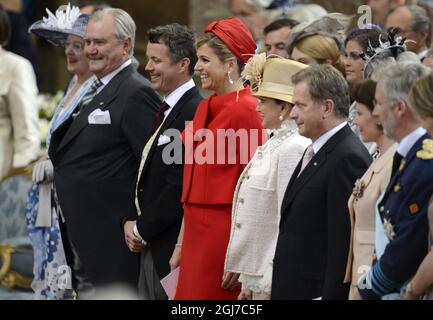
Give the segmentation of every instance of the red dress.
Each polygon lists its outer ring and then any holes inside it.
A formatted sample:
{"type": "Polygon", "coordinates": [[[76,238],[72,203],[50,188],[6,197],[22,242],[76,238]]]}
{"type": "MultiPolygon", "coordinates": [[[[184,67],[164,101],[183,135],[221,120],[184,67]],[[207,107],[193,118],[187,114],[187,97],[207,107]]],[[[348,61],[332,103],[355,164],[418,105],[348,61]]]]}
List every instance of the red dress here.
{"type": "Polygon", "coordinates": [[[231,212],[234,193],[238,178],[254,153],[257,147],[262,144],[266,136],[261,124],[260,115],[256,112],[257,100],[251,94],[247,87],[239,92],[234,92],[220,96],[214,95],[202,101],[198,108],[192,124],[186,128],[182,136],[185,144],[185,158],[182,201],[184,205],[184,232],[179,280],[175,299],[184,300],[236,300],[240,290],[228,291],[221,288],[225,257],[230,235],[231,225],[231,212]],[[239,133],[235,144],[230,144],[229,139],[221,139],[222,129],[234,129],[230,132],[225,131],[230,137],[234,137],[233,133],[239,133]],[[202,129],[207,128],[207,133],[202,129]],[[197,138],[204,135],[204,138],[197,138]]]}

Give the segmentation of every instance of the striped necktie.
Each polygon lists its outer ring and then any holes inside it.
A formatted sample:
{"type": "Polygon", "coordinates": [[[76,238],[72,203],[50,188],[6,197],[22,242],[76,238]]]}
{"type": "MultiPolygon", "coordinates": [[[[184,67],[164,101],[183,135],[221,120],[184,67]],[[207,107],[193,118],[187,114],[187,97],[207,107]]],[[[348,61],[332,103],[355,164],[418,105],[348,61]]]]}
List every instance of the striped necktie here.
{"type": "Polygon", "coordinates": [[[84,109],[93,99],[96,96],[97,92],[97,91],[103,84],[100,79],[96,79],[92,84],[87,92],[81,100],[80,111],[84,109]]]}

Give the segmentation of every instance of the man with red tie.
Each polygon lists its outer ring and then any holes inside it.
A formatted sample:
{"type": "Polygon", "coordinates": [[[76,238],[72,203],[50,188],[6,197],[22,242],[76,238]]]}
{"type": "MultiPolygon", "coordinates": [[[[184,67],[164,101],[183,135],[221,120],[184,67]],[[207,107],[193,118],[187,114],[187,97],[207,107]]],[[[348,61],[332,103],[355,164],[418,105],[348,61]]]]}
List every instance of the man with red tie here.
{"type": "Polygon", "coordinates": [[[180,133],[185,129],[185,124],[193,119],[197,107],[202,98],[192,79],[197,58],[195,46],[195,37],[192,31],[186,27],[178,24],[172,24],[153,28],[148,31],[149,42],[147,48],[147,55],[148,61],[146,68],[150,75],[153,88],[161,93],[164,99],[153,125],[153,135],[143,151],[136,192],[136,205],[139,215],[136,221],[129,221],[124,224],[125,239],[128,246],[132,252],[141,252],[141,266],[139,286],[141,297],[145,299],[167,299],[166,295],[160,284],[160,279],[164,278],[170,271],[169,261],[176,244],[183,217],[183,209],[180,201],[182,190],[183,168],[183,146],[180,140],[180,133]],[[174,150],[176,159],[166,159],[164,150],[172,144],[180,147],[174,150]]]}

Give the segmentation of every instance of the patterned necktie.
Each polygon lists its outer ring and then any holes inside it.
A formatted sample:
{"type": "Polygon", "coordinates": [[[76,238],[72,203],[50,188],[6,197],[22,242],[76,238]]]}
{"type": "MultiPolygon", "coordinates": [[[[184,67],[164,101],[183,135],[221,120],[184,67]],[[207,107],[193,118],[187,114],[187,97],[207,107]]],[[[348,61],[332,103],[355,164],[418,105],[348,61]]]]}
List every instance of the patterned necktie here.
{"type": "Polygon", "coordinates": [[[302,160],[302,164],[301,169],[298,176],[299,177],[302,173],[310,161],[311,161],[315,154],[312,145],[310,145],[306,150],[306,151],[302,160]]]}
{"type": "Polygon", "coordinates": [[[399,168],[402,160],[403,159],[402,155],[400,155],[397,151],[394,155],[392,169],[391,179],[395,175],[399,168]]]}
{"type": "Polygon", "coordinates": [[[97,92],[97,90],[104,84],[98,79],[96,79],[92,84],[87,92],[84,96],[81,101],[80,107],[80,111],[84,109],[93,99],[96,96],[97,92]]]}
{"type": "Polygon", "coordinates": [[[165,116],[165,112],[170,109],[170,107],[165,101],[160,107],[160,108],[157,114],[156,115],[154,122],[152,133],[156,133],[154,132],[160,127],[164,120],[165,116]]]}

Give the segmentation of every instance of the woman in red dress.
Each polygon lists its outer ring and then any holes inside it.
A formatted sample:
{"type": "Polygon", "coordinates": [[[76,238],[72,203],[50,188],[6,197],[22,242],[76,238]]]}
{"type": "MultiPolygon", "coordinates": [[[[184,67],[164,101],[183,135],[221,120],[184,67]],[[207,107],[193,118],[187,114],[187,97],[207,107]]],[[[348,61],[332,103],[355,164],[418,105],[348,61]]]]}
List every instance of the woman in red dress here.
{"type": "Polygon", "coordinates": [[[261,126],[261,119],[256,111],[257,99],[252,96],[249,87],[245,88],[239,79],[242,67],[255,52],[256,46],[251,34],[242,22],[235,17],[211,23],[206,29],[205,33],[198,42],[198,62],[195,68],[200,76],[203,88],[215,92],[200,104],[192,123],[186,129],[182,136],[185,146],[185,160],[182,201],[184,205],[184,222],[171,263],[172,269],[180,263],[179,281],[175,298],[182,300],[213,300],[236,299],[239,293],[239,284],[233,274],[224,274],[224,261],[230,235],[232,201],[237,180],[258,146],[262,144],[264,133],[261,126]]]}

